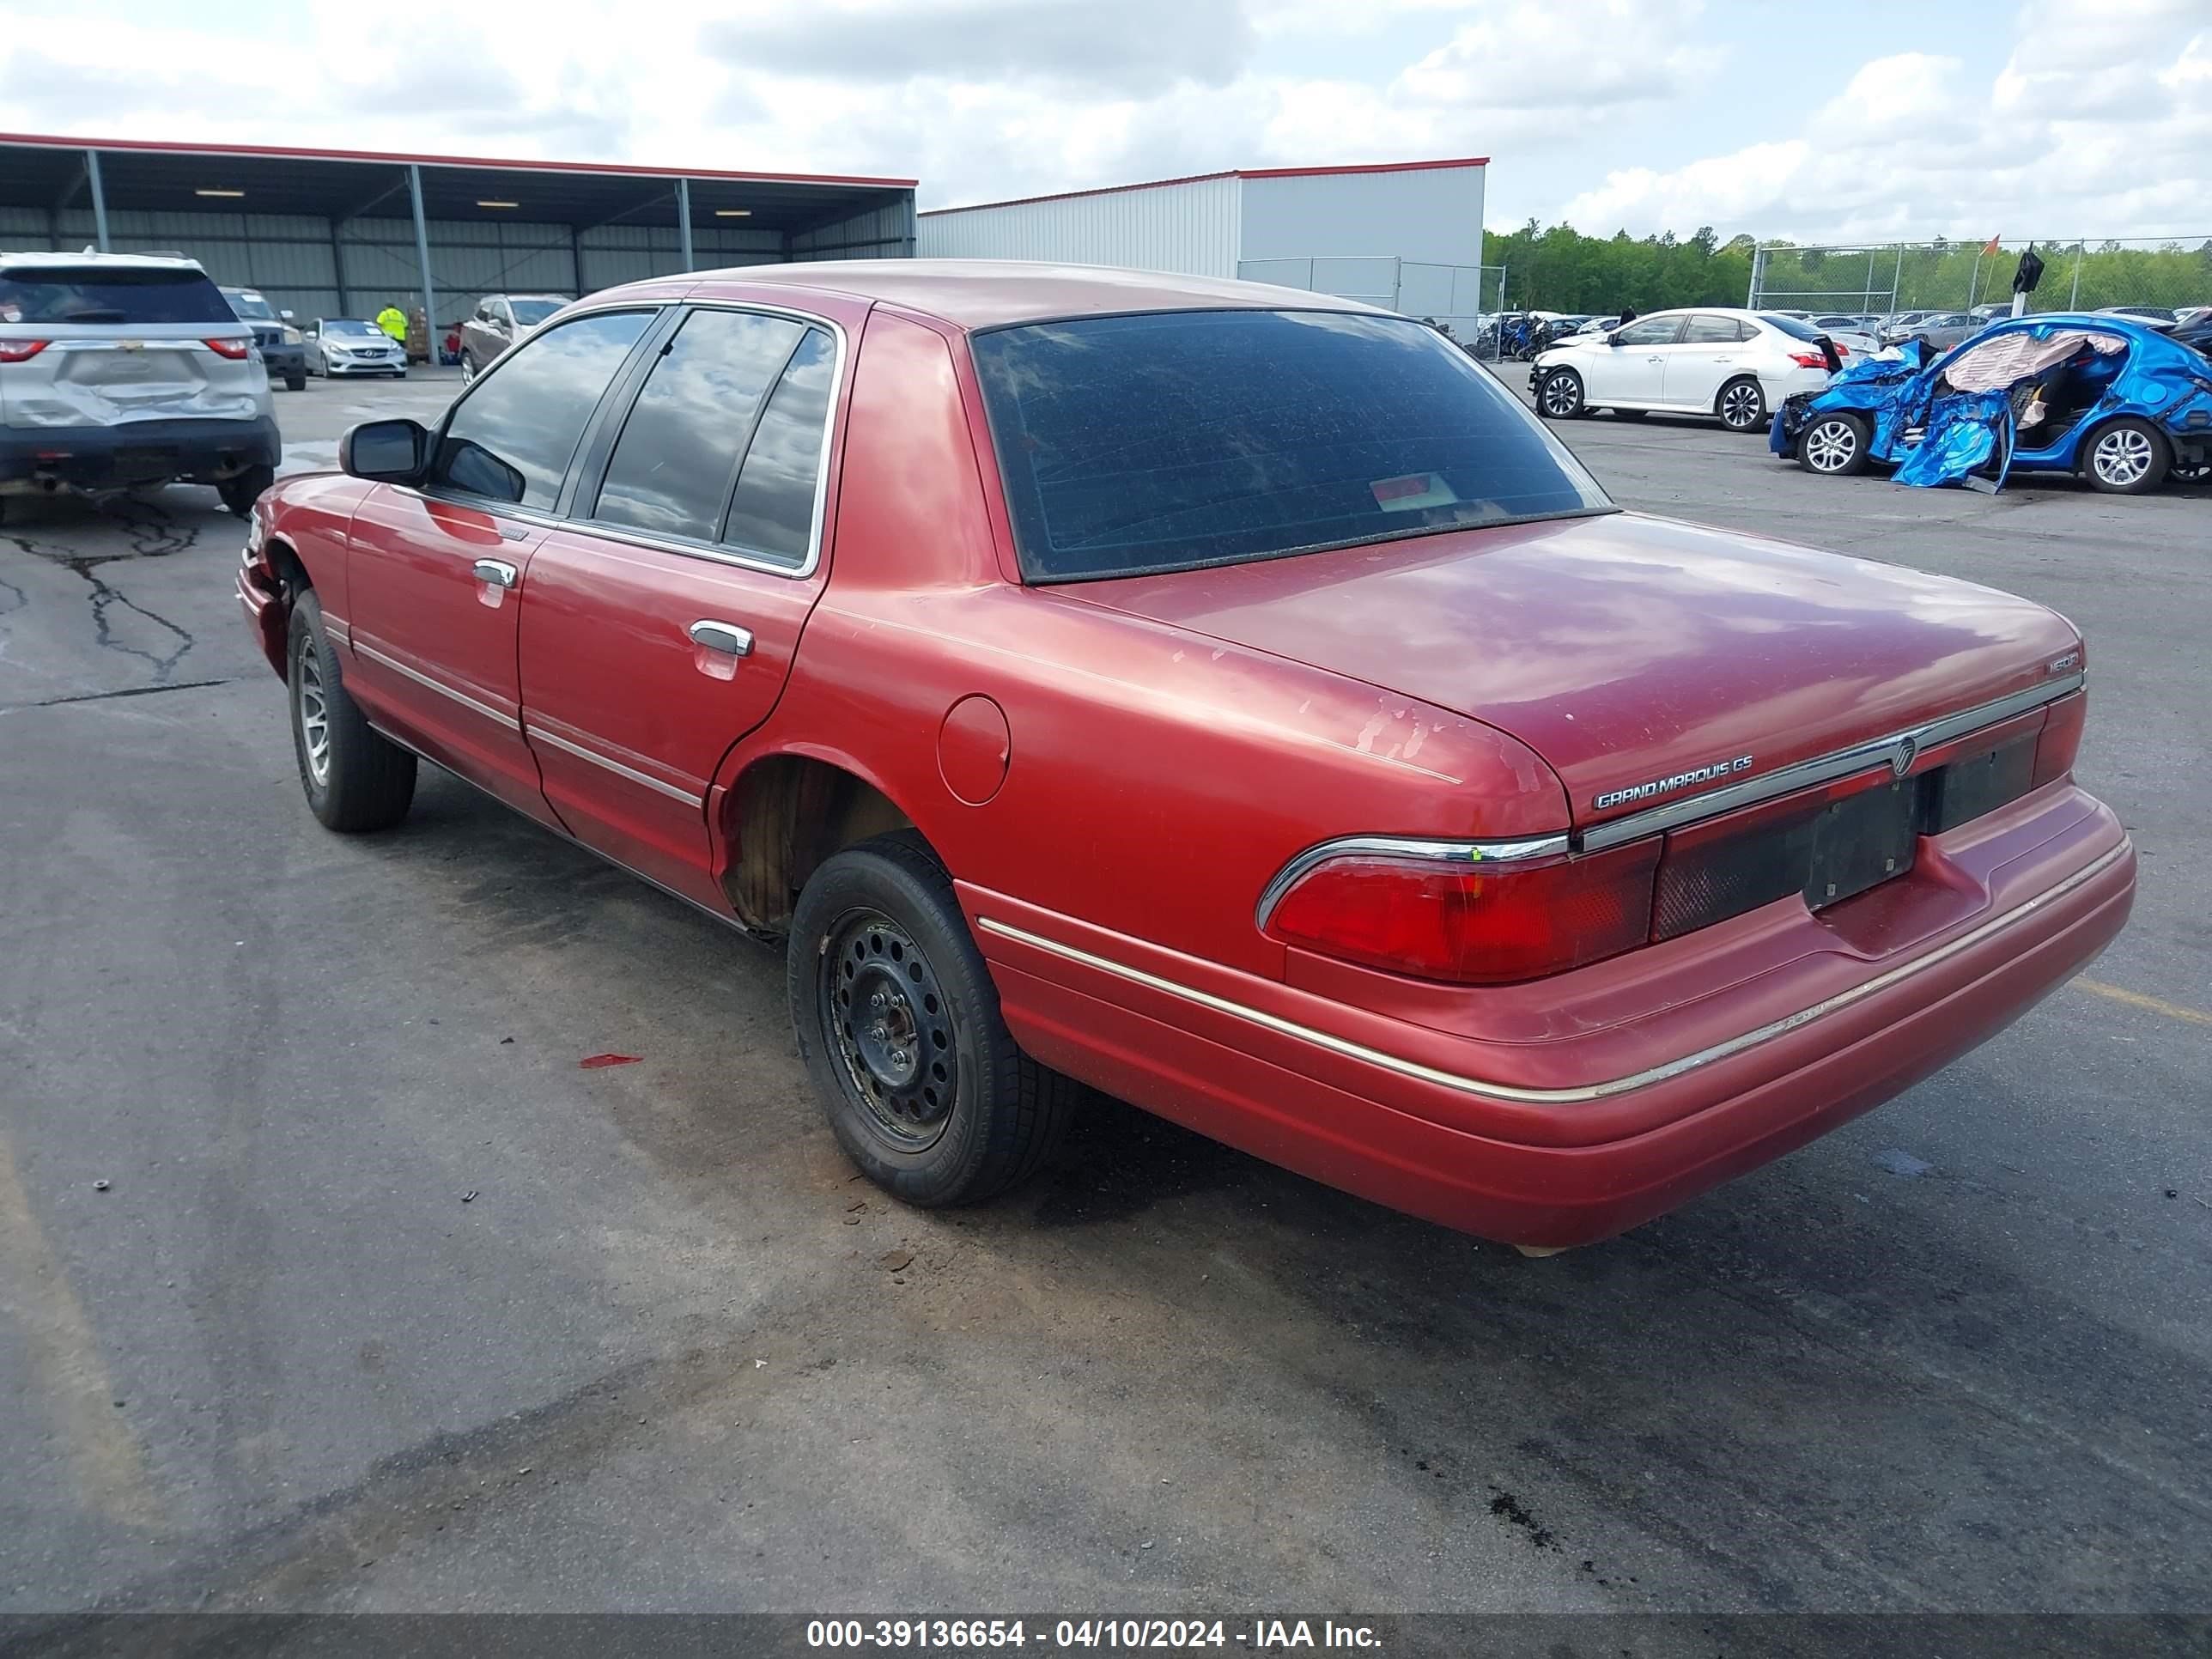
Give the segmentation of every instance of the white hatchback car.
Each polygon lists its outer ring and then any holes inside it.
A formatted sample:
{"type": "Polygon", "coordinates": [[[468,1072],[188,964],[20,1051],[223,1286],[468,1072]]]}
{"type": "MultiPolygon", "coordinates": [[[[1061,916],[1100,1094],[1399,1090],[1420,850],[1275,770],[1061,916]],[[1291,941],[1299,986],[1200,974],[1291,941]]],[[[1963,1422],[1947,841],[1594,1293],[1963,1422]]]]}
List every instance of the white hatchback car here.
{"type": "Polygon", "coordinates": [[[1697,307],[1656,313],[1598,336],[1578,336],[1538,355],[1528,383],[1540,414],[1552,420],[1572,419],[1601,407],[1632,416],[1654,410],[1716,416],[1732,431],[1764,431],[1770,411],[1794,393],[1820,392],[1842,363],[1844,355],[1822,331],[1799,319],[1768,312],[1697,307]]]}

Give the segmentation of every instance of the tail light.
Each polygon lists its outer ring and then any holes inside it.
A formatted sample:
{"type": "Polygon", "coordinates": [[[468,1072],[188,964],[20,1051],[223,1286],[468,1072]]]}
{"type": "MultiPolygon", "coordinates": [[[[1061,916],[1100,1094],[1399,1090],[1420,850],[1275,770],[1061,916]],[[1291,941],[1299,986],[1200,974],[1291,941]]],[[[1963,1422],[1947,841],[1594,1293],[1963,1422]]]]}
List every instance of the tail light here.
{"type": "Polygon", "coordinates": [[[246,359],[252,349],[252,341],[246,341],[210,338],[203,343],[217,355],[229,360],[239,361],[246,359]]]}
{"type": "Polygon", "coordinates": [[[41,339],[21,339],[17,340],[0,340],[0,362],[26,362],[44,349],[50,342],[41,339]]]}
{"type": "Polygon", "coordinates": [[[1561,973],[1644,944],[1650,928],[1653,878],[1661,846],[1656,839],[1593,854],[1483,862],[1357,854],[1326,860],[1298,877],[1265,918],[1270,936],[1327,956],[1420,978],[1465,984],[1501,984],[1561,973]]]}
{"type": "Polygon", "coordinates": [[[2077,691],[2051,704],[2044,726],[2038,740],[2031,787],[2038,787],[2070,774],[2075,762],[2086,719],[2086,691],[2077,691]]]}
{"type": "Polygon", "coordinates": [[[1802,368],[1826,368],[1829,367],[1826,356],[1819,353],[1801,353],[1790,354],[1793,363],[1802,368]]]}

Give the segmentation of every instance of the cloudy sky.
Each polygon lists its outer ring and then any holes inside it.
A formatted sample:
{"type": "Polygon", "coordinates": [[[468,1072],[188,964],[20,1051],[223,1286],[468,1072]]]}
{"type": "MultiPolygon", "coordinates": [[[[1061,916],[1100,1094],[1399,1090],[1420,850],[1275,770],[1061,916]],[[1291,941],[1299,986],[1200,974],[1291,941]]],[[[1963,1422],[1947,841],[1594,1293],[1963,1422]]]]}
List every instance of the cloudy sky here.
{"type": "Polygon", "coordinates": [[[920,177],[924,208],[1224,168],[1488,155],[1490,224],[1565,219],[1582,229],[1850,237],[2212,234],[2212,0],[1873,0],[1816,9],[1735,0],[583,0],[380,6],[356,0],[231,0],[194,9],[132,0],[0,0],[0,130],[920,177]]]}

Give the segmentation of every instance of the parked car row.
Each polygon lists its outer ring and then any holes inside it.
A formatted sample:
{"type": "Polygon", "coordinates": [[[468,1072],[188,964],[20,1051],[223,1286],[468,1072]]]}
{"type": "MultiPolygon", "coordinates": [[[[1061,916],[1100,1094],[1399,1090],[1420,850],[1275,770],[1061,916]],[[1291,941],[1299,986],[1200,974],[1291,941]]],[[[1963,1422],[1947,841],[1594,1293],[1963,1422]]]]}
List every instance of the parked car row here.
{"type": "Polygon", "coordinates": [[[1603,410],[1633,418],[1655,411],[1712,416],[1733,431],[1768,431],[1774,450],[1814,472],[1844,476],[1878,465],[1895,468],[1900,483],[1929,484],[1977,479],[1996,488],[2014,473],[2072,471],[2098,489],[2130,494],[2212,479],[2212,361],[2204,353],[2204,331],[2172,327],[2118,313],[2032,314],[1984,322],[1965,313],[1923,313],[1880,350],[1856,349],[1820,325],[1862,319],[1835,313],[1803,320],[1790,313],[1712,307],[1659,312],[1625,325],[1574,337],[1536,355],[1528,381],[1539,415],[1559,422],[1603,410]]]}

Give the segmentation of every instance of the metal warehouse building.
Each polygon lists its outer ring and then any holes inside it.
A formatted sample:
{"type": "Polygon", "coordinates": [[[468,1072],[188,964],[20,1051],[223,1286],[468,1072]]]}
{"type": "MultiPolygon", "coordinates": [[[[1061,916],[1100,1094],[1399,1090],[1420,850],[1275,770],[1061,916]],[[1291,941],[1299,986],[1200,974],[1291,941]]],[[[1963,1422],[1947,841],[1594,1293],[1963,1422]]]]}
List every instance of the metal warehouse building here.
{"type": "Polygon", "coordinates": [[[1267,282],[1361,299],[1408,314],[1469,322],[1485,307],[1480,284],[1485,157],[1331,167],[1247,169],[922,213],[915,249],[921,256],[1079,262],[1267,282]]]}
{"type": "Polygon", "coordinates": [[[386,302],[422,307],[441,330],[467,315],[483,293],[586,293],[613,284],[684,270],[811,259],[911,256],[915,246],[914,180],[545,162],[0,134],[0,250],[177,251],[198,260],[218,283],[255,288],[301,319],[372,314],[386,302]]]}

